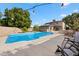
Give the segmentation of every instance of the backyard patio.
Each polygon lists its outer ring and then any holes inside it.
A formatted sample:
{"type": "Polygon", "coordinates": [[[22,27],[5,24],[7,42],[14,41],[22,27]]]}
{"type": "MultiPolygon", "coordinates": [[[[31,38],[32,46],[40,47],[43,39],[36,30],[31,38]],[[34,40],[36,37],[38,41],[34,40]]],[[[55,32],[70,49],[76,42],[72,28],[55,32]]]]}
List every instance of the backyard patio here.
{"type": "Polygon", "coordinates": [[[24,48],[18,48],[13,51],[9,52],[11,51],[4,52],[0,54],[0,55],[5,56],[55,56],[55,52],[57,48],[57,45],[60,44],[61,44],[62,40],[63,42],[64,36],[62,35],[60,35],[54,38],[51,38],[51,40],[49,40],[41,44],[35,45],[31,45],[30,43],[29,47],[30,46],[28,49],[26,45],[24,48]]]}

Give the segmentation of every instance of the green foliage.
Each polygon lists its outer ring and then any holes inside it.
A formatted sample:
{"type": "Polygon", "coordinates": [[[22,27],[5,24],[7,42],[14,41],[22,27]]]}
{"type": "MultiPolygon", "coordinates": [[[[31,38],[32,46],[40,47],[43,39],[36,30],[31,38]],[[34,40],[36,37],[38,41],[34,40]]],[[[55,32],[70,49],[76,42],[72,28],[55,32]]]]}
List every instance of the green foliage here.
{"type": "Polygon", "coordinates": [[[1,25],[1,20],[0,22],[0,27],[1,25]]]}
{"type": "Polygon", "coordinates": [[[2,16],[2,13],[0,11],[0,26],[2,23],[2,18],[1,20],[2,16]]]}
{"type": "Polygon", "coordinates": [[[39,26],[38,25],[34,25],[33,30],[34,31],[39,31],[39,26]]]}
{"type": "Polygon", "coordinates": [[[1,20],[0,21],[1,23],[2,21],[1,25],[4,26],[16,27],[21,28],[26,28],[24,27],[29,28],[31,26],[31,22],[33,21],[31,21],[29,12],[26,10],[21,9],[23,8],[18,8],[14,7],[16,8],[8,9],[6,8],[4,13],[4,17],[6,17],[1,20]]]}
{"type": "Polygon", "coordinates": [[[68,25],[71,29],[76,30],[78,30],[79,28],[79,13],[71,13],[73,14],[69,15],[64,18],[63,19],[66,25],[68,25]]]}
{"type": "Polygon", "coordinates": [[[28,32],[28,28],[24,27],[22,29],[23,32],[28,32]]]}
{"type": "Polygon", "coordinates": [[[1,11],[0,14],[0,20],[2,16],[2,15],[1,11]]]}

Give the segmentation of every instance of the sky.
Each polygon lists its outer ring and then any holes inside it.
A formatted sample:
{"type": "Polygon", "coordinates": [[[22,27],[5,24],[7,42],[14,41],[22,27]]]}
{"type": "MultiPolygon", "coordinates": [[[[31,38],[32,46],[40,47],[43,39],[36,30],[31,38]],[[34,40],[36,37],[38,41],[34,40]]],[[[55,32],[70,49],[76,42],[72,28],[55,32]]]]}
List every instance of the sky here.
{"type": "MultiPolygon", "coordinates": [[[[77,3],[65,3],[63,7],[61,7],[61,3],[53,3],[51,4],[45,5],[36,7],[36,8],[29,10],[30,14],[30,17],[32,21],[32,26],[35,25],[42,25],[48,22],[54,21],[52,20],[55,19],[56,21],[60,21],[61,20],[66,16],[75,12],[79,12],[79,4],[77,3]],[[33,12],[34,9],[34,14],[33,12]]],[[[34,3],[0,3],[0,12],[2,12],[3,13],[6,8],[10,9],[14,7],[21,8],[25,10],[30,8],[36,5],[40,5],[37,3],[38,4],[34,3]]]]}

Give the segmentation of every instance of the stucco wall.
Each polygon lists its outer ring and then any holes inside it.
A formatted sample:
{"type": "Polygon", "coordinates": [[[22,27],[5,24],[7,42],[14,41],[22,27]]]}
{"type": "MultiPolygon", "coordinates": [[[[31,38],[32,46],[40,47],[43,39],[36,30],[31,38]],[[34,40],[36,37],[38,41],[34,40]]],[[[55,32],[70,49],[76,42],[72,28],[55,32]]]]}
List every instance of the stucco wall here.
{"type": "Polygon", "coordinates": [[[49,29],[49,27],[44,27],[46,26],[43,27],[42,25],[40,28],[39,26],[39,31],[48,31],[49,29]]]}
{"type": "Polygon", "coordinates": [[[65,24],[66,23],[62,22],[62,29],[65,30],[65,24]]]}
{"type": "Polygon", "coordinates": [[[4,27],[0,26],[0,36],[5,36],[11,34],[22,32],[21,29],[14,27],[4,27]]]}

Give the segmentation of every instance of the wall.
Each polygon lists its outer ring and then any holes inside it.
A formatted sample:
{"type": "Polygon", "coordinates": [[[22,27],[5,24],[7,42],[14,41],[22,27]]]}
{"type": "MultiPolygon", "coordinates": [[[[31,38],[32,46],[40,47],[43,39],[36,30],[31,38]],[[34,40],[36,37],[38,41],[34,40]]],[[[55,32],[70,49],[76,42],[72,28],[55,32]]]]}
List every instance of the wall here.
{"type": "Polygon", "coordinates": [[[0,26],[0,36],[5,36],[11,34],[22,32],[21,29],[14,27],[4,27],[0,26]]]}
{"type": "Polygon", "coordinates": [[[49,27],[44,26],[40,26],[42,27],[39,27],[39,31],[48,31],[49,29],[49,27]]]}

